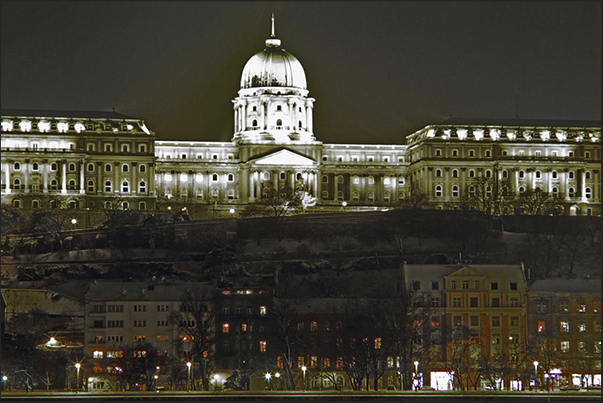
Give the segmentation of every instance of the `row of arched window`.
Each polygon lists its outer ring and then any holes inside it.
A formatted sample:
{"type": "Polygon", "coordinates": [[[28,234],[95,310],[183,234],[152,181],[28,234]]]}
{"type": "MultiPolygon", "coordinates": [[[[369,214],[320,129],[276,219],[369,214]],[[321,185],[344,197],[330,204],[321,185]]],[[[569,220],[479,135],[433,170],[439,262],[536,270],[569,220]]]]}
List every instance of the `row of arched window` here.
{"type": "MultiPolygon", "coordinates": [[[[67,166],[67,170],[70,172],[77,172],[77,167],[76,163],[69,163],[67,166]]],[[[39,171],[41,165],[37,162],[33,162],[31,166],[32,171],[39,171]]],[[[147,173],[147,168],[145,164],[141,164],[137,166],[140,173],[147,173]]],[[[13,165],[13,171],[21,171],[21,163],[16,161],[13,165]]],[[[95,172],[95,164],[90,162],[87,166],[87,172],[95,172]]],[[[58,163],[54,162],[50,164],[50,171],[58,171],[58,163]]],[[[130,168],[128,164],[121,164],[121,172],[129,172],[130,168]]],[[[104,169],[105,172],[111,172],[113,168],[112,169],[112,164],[106,163],[104,169]]]]}
{"type": "MultiPolygon", "coordinates": [[[[344,184],[344,177],[341,175],[337,175],[335,178],[337,184],[344,184]]],[[[392,178],[385,176],[387,177],[383,177],[383,185],[390,185],[392,181],[392,178]]],[[[360,184],[360,176],[352,176],[352,184],[360,184]]],[[[367,182],[370,186],[375,183],[375,178],[372,176],[367,176],[367,182]]],[[[398,184],[401,186],[405,184],[405,180],[404,177],[398,177],[398,184]]],[[[329,179],[328,175],[322,175],[322,183],[328,183],[329,179]]]]}
{"type": "MultiPolygon", "coordinates": [[[[31,201],[31,209],[37,209],[42,208],[42,203],[39,199],[35,199],[31,201]]],[[[23,208],[23,200],[16,198],[12,200],[12,206],[15,208],[23,208]]],[[[50,200],[48,206],[49,208],[53,209],[58,208],[59,203],[55,200],[50,200]]],[[[130,209],[130,203],[126,201],[122,201],[119,207],[124,210],[130,209]]],[[[71,200],[67,203],[69,208],[77,208],[79,203],[75,200],[71,200]]],[[[148,204],[144,201],[140,201],[138,204],[139,210],[146,210],[148,204]]],[[[109,200],[104,203],[104,208],[110,209],[112,208],[112,204],[109,200]]],[[[92,202],[88,205],[92,206],[95,204],[92,202]]]]}
{"type": "MultiPolygon", "coordinates": [[[[367,192],[366,196],[366,200],[370,202],[375,202],[375,192],[367,192]]],[[[360,193],[357,191],[352,191],[352,201],[356,202],[360,201],[360,193]]],[[[344,201],[344,191],[338,191],[336,195],[336,200],[340,201],[344,201]]],[[[383,192],[383,201],[388,203],[391,199],[391,196],[389,192],[383,192]]],[[[322,199],[329,200],[329,191],[323,190],[321,194],[322,199]]],[[[398,199],[400,200],[404,199],[404,193],[401,191],[398,195],[398,199]]]]}
{"type": "MultiPolygon", "coordinates": [[[[220,190],[216,188],[213,188],[209,190],[211,197],[216,198],[220,198],[220,190]]],[[[204,194],[203,189],[197,188],[195,191],[195,195],[197,199],[204,199],[204,194]]],[[[235,191],[232,189],[228,189],[226,192],[226,199],[235,199],[235,191]]],[[[166,188],[164,193],[166,197],[170,198],[175,195],[171,187],[166,188]]],[[[181,188],[179,196],[182,197],[189,197],[189,193],[187,188],[181,188]]]]}
{"type": "MultiPolygon", "coordinates": [[[[451,178],[459,178],[459,170],[454,168],[451,172],[451,178]]],[[[468,177],[472,178],[476,177],[476,171],[472,169],[468,170],[468,177]]],[[[536,179],[542,179],[542,172],[537,169],[534,173],[536,179]]],[[[435,169],[435,177],[443,177],[442,169],[435,169]]],[[[485,170],[484,175],[487,179],[488,178],[492,177],[492,170],[485,170]]],[[[519,178],[526,178],[526,175],[525,171],[521,170],[517,173],[519,178]]],[[[558,171],[551,171],[551,179],[558,179],[558,171]]],[[[569,179],[575,179],[575,171],[569,171],[568,174],[569,179]]],[[[502,174],[502,178],[508,178],[508,171],[503,169],[502,174]]],[[[585,174],[585,179],[591,179],[591,174],[588,170],[585,174]]]]}
{"type": "MultiPolygon", "coordinates": [[[[443,197],[444,193],[442,185],[435,185],[435,197],[443,197]]],[[[452,188],[451,196],[456,198],[460,196],[459,187],[455,185],[452,188]]],[[[592,189],[588,186],[585,190],[585,196],[589,200],[592,196],[592,189]]],[[[556,186],[551,189],[551,193],[553,197],[559,197],[559,190],[556,186]]],[[[571,187],[568,190],[569,197],[576,197],[576,192],[575,188],[571,187]]],[[[492,190],[490,186],[486,186],[484,189],[487,197],[491,195],[492,190]]],[[[475,195],[475,186],[469,186],[468,191],[470,195],[475,195]]],[[[526,191],[525,187],[521,186],[517,189],[520,195],[526,191]]],[[[505,197],[508,194],[509,190],[507,187],[503,187],[502,193],[505,197]]],[[[541,191],[541,188],[536,188],[536,191],[541,191]]]]}
{"type": "MultiPolygon", "coordinates": [[[[180,182],[187,182],[189,177],[187,173],[181,173],[179,177],[180,182]]],[[[210,176],[212,182],[219,182],[219,174],[213,172],[210,176]]],[[[173,175],[170,173],[166,173],[164,177],[164,182],[171,182],[173,179],[173,175]]],[[[203,174],[197,173],[195,176],[195,182],[203,182],[203,174]]],[[[235,178],[234,174],[226,174],[226,178],[228,182],[234,182],[235,178]]]]}

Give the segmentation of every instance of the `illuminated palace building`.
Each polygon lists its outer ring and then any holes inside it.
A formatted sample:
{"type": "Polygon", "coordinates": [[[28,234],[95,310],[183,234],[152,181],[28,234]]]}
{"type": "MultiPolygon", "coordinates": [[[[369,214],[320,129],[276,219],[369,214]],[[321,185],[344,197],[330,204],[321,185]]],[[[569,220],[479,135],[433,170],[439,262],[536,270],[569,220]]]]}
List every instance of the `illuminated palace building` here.
{"type": "MultiPolygon", "coordinates": [[[[326,144],[315,138],[313,123],[313,99],[309,95],[304,68],[294,56],[283,49],[273,35],[265,41],[265,48],[251,57],[243,68],[238,94],[233,101],[235,134],[230,142],[178,141],[156,140],[155,133],[147,129],[143,121],[113,112],[2,111],[2,203],[16,208],[31,209],[65,204],[77,208],[123,208],[135,210],[166,208],[169,203],[189,205],[212,204],[219,211],[241,211],[275,189],[288,188],[304,192],[305,211],[365,211],[398,206],[419,193],[438,209],[458,208],[470,192],[477,192],[477,182],[505,183],[505,195],[540,190],[559,198],[566,214],[600,215],[600,121],[532,121],[517,119],[453,119],[425,127],[407,137],[406,144],[326,144]]],[[[491,195],[494,188],[485,186],[486,195],[491,195]]]]}

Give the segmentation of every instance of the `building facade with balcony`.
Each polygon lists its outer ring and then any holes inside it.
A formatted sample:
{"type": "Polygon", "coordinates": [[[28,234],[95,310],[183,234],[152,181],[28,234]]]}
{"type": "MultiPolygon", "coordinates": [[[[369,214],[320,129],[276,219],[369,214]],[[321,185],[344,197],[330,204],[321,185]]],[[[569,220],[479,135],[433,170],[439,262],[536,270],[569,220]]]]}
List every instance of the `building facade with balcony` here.
{"type": "Polygon", "coordinates": [[[586,387],[601,384],[601,279],[548,279],[534,281],[530,288],[528,309],[529,317],[528,324],[529,334],[538,342],[539,381],[544,383],[548,377],[551,388],[569,386],[586,387]]]}

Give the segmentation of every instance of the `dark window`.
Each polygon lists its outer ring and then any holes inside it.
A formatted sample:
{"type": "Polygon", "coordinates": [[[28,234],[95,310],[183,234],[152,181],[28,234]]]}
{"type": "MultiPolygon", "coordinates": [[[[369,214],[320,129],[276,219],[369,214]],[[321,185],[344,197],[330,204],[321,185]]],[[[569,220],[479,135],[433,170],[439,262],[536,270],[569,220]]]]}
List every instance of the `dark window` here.
{"type": "Polygon", "coordinates": [[[500,302],[499,298],[492,298],[491,302],[491,307],[498,307],[500,306],[500,302]]]}
{"type": "Polygon", "coordinates": [[[477,316],[470,316],[470,326],[478,326],[479,324],[479,317],[477,316]]]}
{"type": "Polygon", "coordinates": [[[478,298],[476,297],[471,297],[470,300],[470,307],[478,307],[478,298]]]}
{"type": "Polygon", "coordinates": [[[438,290],[439,288],[439,282],[437,281],[432,281],[432,290],[438,290]]]}
{"type": "Polygon", "coordinates": [[[491,290],[498,290],[498,283],[496,282],[492,282],[491,285],[491,290]]]}
{"type": "Polygon", "coordinates": [[[416,291],[420,289],[420,281],[413,281],[412,284],[412,288],[415,292],[416,291]]]}
{"type": "Polygon", "coordinates": [[[517,283],[515,282],[511,282],[510,285],[510,290],[517,290],[517,283]]]}

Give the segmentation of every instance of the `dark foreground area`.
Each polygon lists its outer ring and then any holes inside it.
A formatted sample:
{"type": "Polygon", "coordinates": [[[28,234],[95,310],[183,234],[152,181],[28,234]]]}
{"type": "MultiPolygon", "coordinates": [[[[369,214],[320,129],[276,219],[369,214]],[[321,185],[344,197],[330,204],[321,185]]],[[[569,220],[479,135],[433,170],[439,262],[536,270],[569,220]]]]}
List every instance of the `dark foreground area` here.
{"type": "Polygon", "coordinates": [[[149,400],[165,402],[202,401],[206,402],[239,401],[269,401],[273,402],[284,401],[292,402],[317,401],[328,401],[349,402],[364,401],[395,402],[402,401],[406,403],[445,402],[454,403],[469,402],[473,403],[498,402],[543,402],[547,401],[566,402],[576,402],[601,401],[601,392],[555,392],[551,393],[541,392],[537,393],[517,392],[481,392],[458,392],[454,393],[436,392],[341,392],[337,393],[317,392],[246,393],[238,392],[212,393],[184,392],[163,392],[159,393],[145,392],[119,393],[48,393],[44,392],[26,393],[2,393],[2,401],[34,400],[41,401],[65,402],[80,399],[87,401],[114,401],[149,400]]]}

